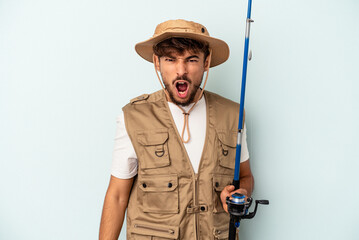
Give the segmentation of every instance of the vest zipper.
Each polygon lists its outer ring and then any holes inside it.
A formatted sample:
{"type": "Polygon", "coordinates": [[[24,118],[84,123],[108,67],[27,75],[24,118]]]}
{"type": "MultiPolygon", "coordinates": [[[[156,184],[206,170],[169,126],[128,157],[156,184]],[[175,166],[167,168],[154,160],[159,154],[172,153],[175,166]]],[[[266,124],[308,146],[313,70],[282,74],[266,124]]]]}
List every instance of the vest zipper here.
{"type": "MultiPolygon", "coordinates": [[[[198,198],[198,174],[199,173],[195,174],[195,195],[194,202],[195,206],[198,206],[199,203],[198,198]]],[[[195,217],[196,233],[196,239],[198,240],[200,238],[199,235],[199,219],[198,212],[196,212],[194,213],[195,217]]]]}
{"type": "MultiPolygon", "coordinates": [[[[209,120],[209,101],[205,95],[205,93],[203,96],[205,100],[206,104],[206,130],[204,146],[202,150],[202,154],[200,160],[198,171],[196,174],[187,152],[178,130],[175,123],[167,102],[165,99],[164,103],[165,107],[170,117],[170,120],[175,131],[178,139],[180,141],[183,152],[184,151],[187,158],[187,163],[188,161],[190,168],[191,166],[191,174],[195,181],[194,184],[194,202],[195,206],[198,206],[198,177],[202,163],[202,162],[208,143],[209,120]]],[[[199,240],[199,232],[197,231],[199,227],[199,220],[198,213],[194,213],[195,221],[194,220],[195,240],[199,240]]]]}
{"type": "Polygon", "coordinates": [[[145,229],[157,231],[171,234],[173,235],[176,232],[172,229],[165,229],[157,227],[143,225],[135,224],[134,227],[137,228],[143,228],[145,229]]]}
{"type": "MultiPolygon", "coordinates": [[[[209,122],[210,117],[209,115],[210,109],[209,111],[210,106],[209,105],[209,101],[207,97],[205,95],[206,109],[206,125],[205,140],[200,160],[198,169],[198,173],[195,174],[195,205],[198,206],[199,206],[199,189],[198,191],[199,186],[198,182],[199,176],[201,172],[202,168],[201,168],[204,156],[207,150],[208,140],[208,135],[210,124],[210,120],[209,122]]],[[[200,229],[199,213],[195,213],[196,229],[196,239],[199,240],[203,238],[200,235],[200,229]]]]}

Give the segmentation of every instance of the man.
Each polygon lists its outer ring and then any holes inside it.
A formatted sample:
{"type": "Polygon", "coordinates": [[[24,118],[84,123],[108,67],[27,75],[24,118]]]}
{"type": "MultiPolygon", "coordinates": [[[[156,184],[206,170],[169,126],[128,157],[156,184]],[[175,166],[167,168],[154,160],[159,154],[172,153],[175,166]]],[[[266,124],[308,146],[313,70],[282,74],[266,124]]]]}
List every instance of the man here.
{"type": "MultiPolygon", "coordinates": [[[[126,209],[127,209],[127,239],[226,239],[228,235],[229,218],[225,198],[233,193],[234,188],[231,184],[233,177],[239,105],[213,93],[203,90],[208,77],[209,68],[225,62],[229,56],[229,48],[224,41],[210,37],[206,28],[200,24],[183,20],[170,20],[158,25],[152,38],[136,45],[136,52],[146,60],[154,63],[156,72],[163,89],[150,95],[145,94],[132,100],[123,109],[123,114],[119,117],[112,170],[112,174],[104,204],[100,228],[100,240],[117,239],[121,230],[126,209]],[[200,88],[205,71],[205,81],[202,89],[200,88]]],[[[244,128],[240,169],[241,189],[235,190],[250,197],[253,187],[253,178],[250,168],[244,128]]]]}

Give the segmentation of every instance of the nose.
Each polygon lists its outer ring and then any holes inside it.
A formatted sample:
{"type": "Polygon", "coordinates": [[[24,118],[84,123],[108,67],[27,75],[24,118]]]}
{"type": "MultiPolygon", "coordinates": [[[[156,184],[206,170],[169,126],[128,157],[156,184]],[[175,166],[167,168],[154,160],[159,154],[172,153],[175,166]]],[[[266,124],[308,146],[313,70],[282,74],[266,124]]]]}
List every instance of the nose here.
{"type": "Polygon", "coordinates": [[[176,67],[177,75],[180,76],[184,76],[182,75],[187,74],[187,67],[185,61],[180,60],[179,62],[178,60],[176,67]]]}

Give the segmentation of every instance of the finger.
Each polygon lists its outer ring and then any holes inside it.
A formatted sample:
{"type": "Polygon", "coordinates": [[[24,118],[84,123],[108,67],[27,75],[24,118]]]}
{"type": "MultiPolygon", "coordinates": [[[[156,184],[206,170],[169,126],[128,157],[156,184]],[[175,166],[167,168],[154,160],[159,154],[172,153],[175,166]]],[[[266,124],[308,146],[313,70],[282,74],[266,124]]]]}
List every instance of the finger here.
{"type": "Polygon", "coordinates": [[[233,185],[229,185],[225,187],[225,190],[229,192],[233,191],[235,188],[233,185]]]}
{"type": "Polygon", "coordinates": [[[230,193],[231,195],[235,193],[239,193],[245,195],[247,195],[247,191],[244,189],[238,189],[234,191],[233,191],[230,193]]]}
{"type": "Polygon", "coordinates": [[[231,193],[234,189],[234,186],[226,186],[221,193],[220,198],[221,196],[222,201],[224,201],[227,196],[231,196],[230,192],[231,193]]]}
{"type": "Polygon", "coordinates": [[[228,207],[226,203],[224,206],[223,204],[223,207],[226,213],[227,212],[228,214],[228,207]]]}
{"type": "Polygon", "coordinates": [[[230,193],[231,197],[234,193],[239,193],[243,195],[244,195],[244,201],[247,202],[248,196],[247,195],[247,191],[244,189],[238,189],[230,193]]]}

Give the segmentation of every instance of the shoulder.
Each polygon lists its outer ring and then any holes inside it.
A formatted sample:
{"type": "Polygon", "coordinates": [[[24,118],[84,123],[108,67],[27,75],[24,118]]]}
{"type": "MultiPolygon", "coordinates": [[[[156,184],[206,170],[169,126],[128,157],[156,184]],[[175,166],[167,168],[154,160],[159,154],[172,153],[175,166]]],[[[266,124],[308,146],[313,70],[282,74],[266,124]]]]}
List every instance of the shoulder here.
{"type": "Polygon", "coordinates": [[[146,102],[150,95],[148,94],[143,94],[130,100],[130,104],[138,104],[146,102]]]}
{"type": "Polygon", "coordinates": [[[210,101],[214,104],[215,104],[219,107],[224,106],[222,107],[231,108],[237,108],[239,107],[239,103],[233,101],[217,94],[209,91],[205,91],[205,95],[208,99],[210,101]]]}
{"type": "Polygon", "coordinates": [[[163,99],[164,97],[165,99],[165,94],[163,90],[160,90],[150,94],[143,94],[135,98],[131,99],[129,104],[141,104],[151,102],[155,102],[163,99]]]}
{"type": "Polygon", "coordinates": [[[221,130],[225,129],[227,130],[236,132],[237,130],[239,114],[239,104],[233,101],[223,97],[217,94],[209,92],[205,92],[206,96],[208,104],[209,104],[210,116],[213,116],[211,125],[212,124],[216,129],[221,130]]]}
{"type": "Polygon", "coordinates": [[[164,90],[160,90],[150,94],[143,94],[132,99],[131,99],[129,103],[123,107],[124,110],[128,108],[130,108],[134,105],[146,104],[159,101],[163,99],[165,99],[165,93],[162,91],[164,90]]]}

